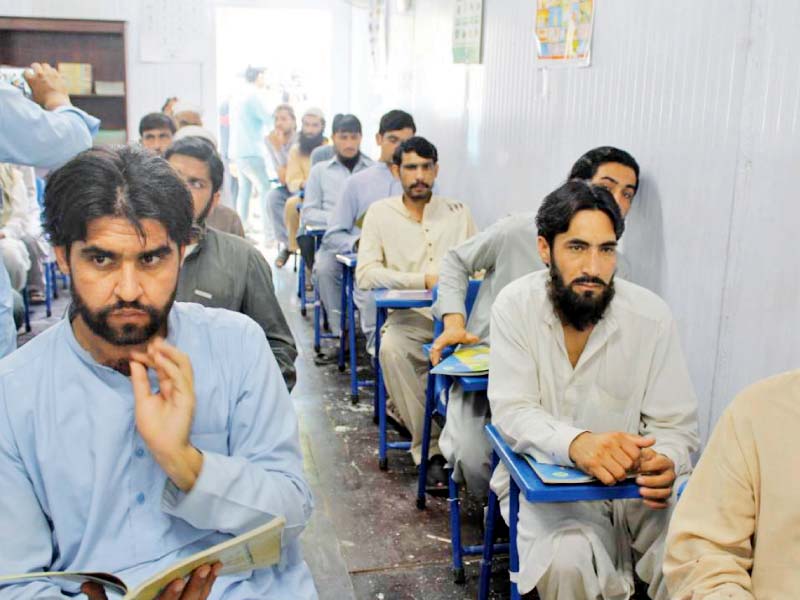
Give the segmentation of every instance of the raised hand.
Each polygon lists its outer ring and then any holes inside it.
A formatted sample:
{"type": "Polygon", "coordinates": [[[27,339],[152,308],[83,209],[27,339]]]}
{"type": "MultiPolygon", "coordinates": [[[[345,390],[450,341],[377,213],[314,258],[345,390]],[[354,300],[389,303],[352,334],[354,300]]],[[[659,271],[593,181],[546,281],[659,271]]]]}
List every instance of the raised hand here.
{"type": "Polygon", "coordinates": [[[131,352],[131,378],[135,399],[135,417],[137,429],[156,460],[175,484],[186,493],[192,488],[202,466],[202,454],[189,443],[195,404],[192,367],[188,356],[161,338],[156,338],[148,346],[146,352],[131,352]],[[148,367],[156,372],[159,383],[159,392],[152,393],[147,375],[148,367]]]}
{"type": "Polygon", "coordinates": [[[651,446],[655,443],[654,439],[623,432],[596,433],[584,432],[576,437],[569,446],[569,458],[584,472],[595,477],[606,485],[610,485],[623,480],[632,472],[639,472],[642,455],[642,449],[651,446]]]}
{"type": "Polygon", "coordinates": [[[29,69],[25,71],[24,76],[26,80],[31,88],[33,100],[47,110],[52,110],[60,106],[70,104],[69,96],[64,78],[58,71],[46,63],[33,63],[29,69]]]}

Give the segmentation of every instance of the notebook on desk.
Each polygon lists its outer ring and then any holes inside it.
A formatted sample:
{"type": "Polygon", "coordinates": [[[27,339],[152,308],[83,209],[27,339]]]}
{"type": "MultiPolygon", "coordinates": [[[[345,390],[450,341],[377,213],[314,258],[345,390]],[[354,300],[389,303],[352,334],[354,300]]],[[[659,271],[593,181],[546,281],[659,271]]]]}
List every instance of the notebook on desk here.
{"type": "MultiPolygon", "coordinates": [[[[580,484],[597,482],[598,480],[594,477],[585,473],[579,469],[560,465],[547,464],[538,462],[528,455],[523,455],[525,459],[542,482],[546,484],[580,484]]],[[[636,478],[637,474],[631,472],[626,479],[636,478]]]]}
{"type": "Polygon", "coordinates": [[[384,299],[391,300],[427,300],[431,298],[431,292],[427,290],[387,290],[383,296],[384,299]]]}
{"type": "Polygon", "coordinates": [[[489,347],[486,345],[478,345],[474,346],[462,347],[443,360],[431,370],[432,374],[455,376],[481,376],[489,374],[489,347]]]}

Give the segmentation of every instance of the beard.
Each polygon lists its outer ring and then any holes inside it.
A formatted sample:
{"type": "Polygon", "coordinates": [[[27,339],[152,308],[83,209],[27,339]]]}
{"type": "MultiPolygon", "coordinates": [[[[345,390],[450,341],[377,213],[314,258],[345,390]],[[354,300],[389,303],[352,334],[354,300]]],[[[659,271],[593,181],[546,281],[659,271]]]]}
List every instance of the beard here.
{"type": "Polygon", "coordinates": [[[596,277],[579,277],[573,280],[569,285],[565,285],[561,272],[553,261],[550,268],[550,279],[548,283],[548,295],[557,313],[562,321],[579,331],[584,331],[588,326],[597,324],[602,318],[615,293],[613,276],[608,284],[596,277]],[[594,295],[590,292],[578,293],[574,291],[573,286],[582,283],[591,283],[602,285],[602,292],[594,295]]]}
{"type": "Polygon", "coordinates": [[[323,143],[324,139],[322,132],[312,136],[309,136],[301,131],[298,137],[298,143],[301,154],[306,155],[310,155],[312,151],[323,143]]]}
{"type": "Polygon", "coordinates": [[[360,157],[360,153],[357,152],[353,157],[345,157],[337,153],[337,158],[351,173],[359,161],[360,157]]]}
{"type": "Polygon", "coordinates": [[[177,285],[166,304],[160,308],[142,304],[137,301],[129,302],[120,301],[111,306],[107,306],[97,311],[91,310],[77,291],[71,278],[70,283],[70,289],[72,297],[72,304],[70,308],[70,320],[79,314],[87,326],[93,333],[107,342],[116,346],[129,346],[143,344],[155,336],[167,322],[168,315],[175,300],[177,289],[177,285]],[[149,321],[143,325],[128,323],[120,327],[113,327],[109,320],[110,314],[119,309],[132,309],[144,312],[149,316],[149,321]]]}
{"type": "Polygon", "coordinates": [[[411,186],[404,188],[405,195],[410,199],[416,201],[428,201],[432,196],[432,188],[426,184],[421,182],[416,182],[411,186]]]}

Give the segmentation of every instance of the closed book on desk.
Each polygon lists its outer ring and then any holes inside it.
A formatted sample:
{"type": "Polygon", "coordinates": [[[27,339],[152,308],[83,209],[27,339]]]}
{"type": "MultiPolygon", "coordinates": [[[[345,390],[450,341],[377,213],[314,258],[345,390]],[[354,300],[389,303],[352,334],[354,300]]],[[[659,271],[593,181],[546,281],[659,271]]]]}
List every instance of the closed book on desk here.
{"type": "Polygon", "coordinates": [[[6,576],[0,576],[0,586],[46,579],[56,583],[60,580],[73,586],[88,582],[96,582],[123,596],[123,600],[154,600],[168,584],[177,579],[186,577],[198,567],[219,562],[223,565],[218,575],[229,575],[245,571],[269,567],[278,563],[281,555],[281,539],[286,520],[282,516],[259,527],[181,560],[170,567],[154,575],[135,588],[130,590],[122,580],[108,573],[76,572],[43,572],[6,576]]]}
{"type": "MultiPolygon", "coordinates": [[[[598,481],[596,478],[583,472],[579,469],[560,465],[547,464],[538,462],[528,455],[523,455],[525,459],[529,464],[541,481],[546,484],[579,484],[590,483],[598,481]]],[[[631,473],[626,477],[629,479],[637,476],[637,473],[631,473]]]]}
{"type": "Polygon", "coordinates": [[[462,347],[443,360],[431,370],[432,374],[455,376],[480,376],[489,374],[489,347],[486,345],[479,345],[475,346],[462,347]]]}
{"type": "Polygon", "coordinates": [[[387,290],[384,295],[383,298],[387,300],[427,300],[431,299],[431,292],[427,290],[387,290]]]}

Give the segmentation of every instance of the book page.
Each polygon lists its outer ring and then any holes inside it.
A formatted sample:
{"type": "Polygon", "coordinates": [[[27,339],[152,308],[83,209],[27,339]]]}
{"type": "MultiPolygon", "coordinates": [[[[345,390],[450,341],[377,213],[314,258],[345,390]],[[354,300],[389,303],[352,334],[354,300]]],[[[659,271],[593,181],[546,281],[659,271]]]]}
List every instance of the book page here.
{"type": "Polygon", "coordinates": [[[127,587],[123,581],[113,575],[106,573],[74,572],[39,572],[20,575],[0,576],[0,587],[14,583],[26,583],[42,579],[47,579],[53,581],[57,586],[59,581],[65,582],[68,587],[62,589],[66,591],[73,590],[77,591],[80,585],[86,582],[96,582],[120,594],[125,594],[127,591],[127,587]]]}
{"type": "Polygon", "coordinates": [[[221,575],[227,575],[271,566],[279,562],[281,554],[281,540],[285,522],[285,518],[279,517],[262,526],[191,556],[146,581],[125,596],[123,600],[153,600],[168,584],[177,579],[187,577],[194,569],[207,564],[222,563],[221,575]]]}

